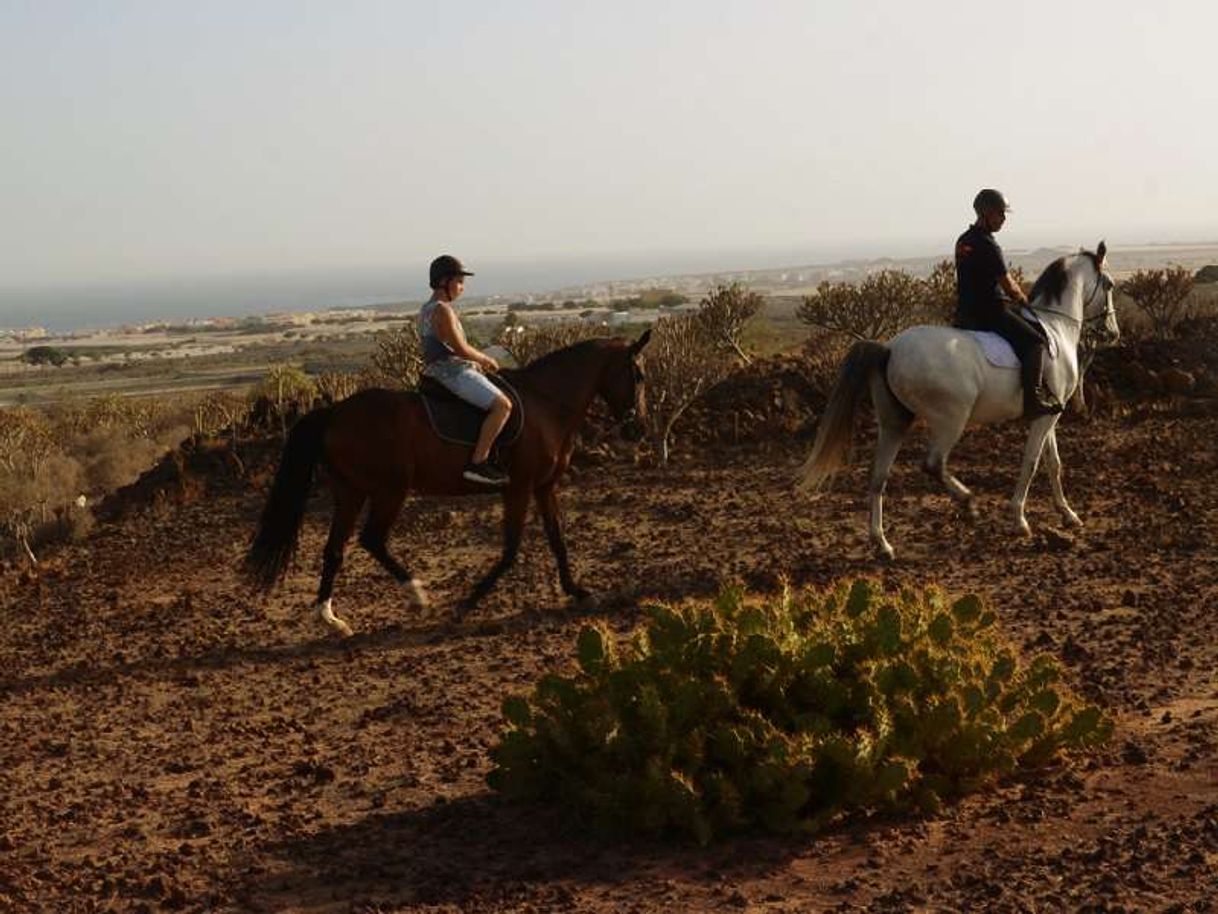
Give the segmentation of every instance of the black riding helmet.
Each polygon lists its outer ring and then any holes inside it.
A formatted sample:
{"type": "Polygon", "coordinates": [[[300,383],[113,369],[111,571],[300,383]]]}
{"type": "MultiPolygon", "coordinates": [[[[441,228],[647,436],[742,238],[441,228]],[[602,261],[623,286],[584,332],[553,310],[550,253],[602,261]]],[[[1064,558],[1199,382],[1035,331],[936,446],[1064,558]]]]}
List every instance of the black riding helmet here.
{"type": "Polygon", "coordinates": [[[985,188],[978,192],[973,202],[974,211],[979,215],[986,211],[999,210],[1003,212],[1009,211],[1010,207],[1004,196],[1000,191],[990,188],[985,188]]]}
{"type": "Polygon", "coordinates": [[[476,275],[472,272],[465,270],[460,260],[452,255],[444,254],[434,259],[430,265],[429,274],[430,288],[439,289],[452,278],[476,275]]]}

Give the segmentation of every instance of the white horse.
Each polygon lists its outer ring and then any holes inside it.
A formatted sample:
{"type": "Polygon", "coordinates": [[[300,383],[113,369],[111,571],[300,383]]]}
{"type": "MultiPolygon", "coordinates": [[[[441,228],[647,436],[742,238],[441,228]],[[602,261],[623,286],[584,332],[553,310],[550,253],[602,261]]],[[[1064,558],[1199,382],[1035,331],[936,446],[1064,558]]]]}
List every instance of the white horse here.
{"type": "MultiPolygon", "coordinates": [[[[893,337],[887,344],[870,341],[856,343],[844,359],[809,455],[801,471],[800,489],[818,490],[846,463],[857,406],[863,392],[869,388],[879,430],[870,487],[870,538],[881,556],[892,559],[894,552],[883,532],[882,500],[889,472],[906,432],[916,417],[928,423],[930,442],[924,468],[976,517],[973,493],[947,470],[947,456],[968,425],[1018,420],[1024,411],[1019,365],[999,368],[989,362],[982,345],[985,334],[942,326],[914,326],[893,337]]],[[[1106,246],[1102,241],[1095,253],[1085,251],[1059,259],[1046,268],[1032,289],[1031,307],[1051,338],[1045,361],[1045,383],[1066,404],[1079,384],[1078,348],[1085,326],[1102,322],[1102,335],[1113,344],[1120,337],[1112,297],[1113,281],[1105,269],[1106,246]]],[[[1042,452],[1046,453],[1055,503],[1066,524],[1078,527],[1082,522],[1064,497],[1055,428],[1059,415],[1047,415],[1031,421],[1020,474],[1010,503],[1018,533],[1030,535],[1024,503],[1042,452]]]]}

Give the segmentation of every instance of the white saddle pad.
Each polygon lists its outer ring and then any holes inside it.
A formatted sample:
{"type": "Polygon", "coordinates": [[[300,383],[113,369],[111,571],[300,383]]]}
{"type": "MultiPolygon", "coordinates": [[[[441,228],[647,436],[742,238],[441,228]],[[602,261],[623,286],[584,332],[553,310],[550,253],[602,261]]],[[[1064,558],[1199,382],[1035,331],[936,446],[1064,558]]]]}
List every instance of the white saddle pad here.
{"type": "MultiPolygon", "coordinates": [[[[1020,367],[1019,361],[1011,345],[997,333],[989,331],[969,331],[974,335],[982,349],[988,362],[995,367],[1016,369],[1020,367]]],[[[1045,360],[1050,361],[1057,357],[1058,349],[1056,334],[1049,332],[1045,360]]],[[[1022,316],[1034,324],[1040,325],[1039,319],[1027,309],[1023,309],[1022,316]]]]}

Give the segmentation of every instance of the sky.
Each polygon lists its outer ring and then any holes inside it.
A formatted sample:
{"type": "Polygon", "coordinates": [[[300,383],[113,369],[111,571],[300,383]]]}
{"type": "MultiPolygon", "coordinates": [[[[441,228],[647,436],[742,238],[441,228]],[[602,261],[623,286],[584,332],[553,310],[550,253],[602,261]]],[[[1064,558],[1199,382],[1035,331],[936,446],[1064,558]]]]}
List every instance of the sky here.
{"type": "Polygon", "coordinates": [[[1014,208],[1001,240],[1008,246],[1218,240],[1218,78],[1212,66],[1218,3],[1200,2],[868,2],[668,0],[461,2],[262,0],[0,0],[0,288],[404,266],[422,273],[431,255],[448,250],[475,264],[723,251],[734,269],[777,249],[810,263],[815,252],[945,252],[969,220],[972,195],[983,185],[1004,189],[1014,208]]]}

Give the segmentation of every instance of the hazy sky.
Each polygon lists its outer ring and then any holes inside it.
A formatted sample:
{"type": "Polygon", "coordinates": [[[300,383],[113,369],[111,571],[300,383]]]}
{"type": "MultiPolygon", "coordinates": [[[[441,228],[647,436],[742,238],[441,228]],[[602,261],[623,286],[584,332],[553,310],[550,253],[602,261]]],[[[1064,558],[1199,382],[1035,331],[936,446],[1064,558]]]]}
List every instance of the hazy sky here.
{"type": "Polygon", "coordinates": [[[0,285],[421,262],[445,249],[475,260],[533,259],[553,254],[838,247],[859,242],[916,243],[944,251],[968,220],[971,196],[982,184],[1004,188],[1016,208],[1002,239],[1008,245],[1218,239],[1218,75],[1214,63],[1218,2],[817,2],[813,1],[403,2],[272,0],[0,0],[0,285]]]}

